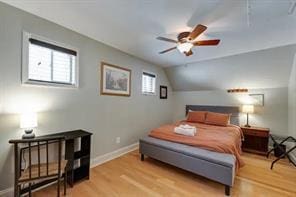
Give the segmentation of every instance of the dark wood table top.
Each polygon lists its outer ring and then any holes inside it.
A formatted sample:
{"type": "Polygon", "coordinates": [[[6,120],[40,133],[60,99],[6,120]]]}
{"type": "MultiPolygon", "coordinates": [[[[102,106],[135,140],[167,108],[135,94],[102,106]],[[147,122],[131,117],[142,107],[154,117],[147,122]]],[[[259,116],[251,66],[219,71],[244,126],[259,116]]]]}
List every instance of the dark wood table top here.
{"type": "Polygon", "coordinates": [[[77,138],[87,136],[92,135],[92,133],[82,130],[75,130],[71,131],[61,132],[44,135],[34,137],[36,138],[28,139],[15,139],[9,140],[9,143],[20,143],[33,142],[41,140],[57,140],[62,138],[64,140],[68,140],[77,138]]]}

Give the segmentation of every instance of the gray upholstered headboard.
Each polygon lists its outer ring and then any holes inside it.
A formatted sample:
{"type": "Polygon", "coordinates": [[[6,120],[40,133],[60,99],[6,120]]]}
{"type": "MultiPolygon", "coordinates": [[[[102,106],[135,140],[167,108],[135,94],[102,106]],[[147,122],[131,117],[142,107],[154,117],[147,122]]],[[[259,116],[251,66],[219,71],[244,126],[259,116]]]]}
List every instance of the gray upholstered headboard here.
{"type": "Polygon", "coordinates": [[[231,118],[230,120],[231,124],[238,125],[239,127],[239,113],[240,111],[238,106],[215,106],[197,105],[186,105],[186,116],[189,110],[196,111],[207,111],[221,113],[231,114],[231,118]]]}

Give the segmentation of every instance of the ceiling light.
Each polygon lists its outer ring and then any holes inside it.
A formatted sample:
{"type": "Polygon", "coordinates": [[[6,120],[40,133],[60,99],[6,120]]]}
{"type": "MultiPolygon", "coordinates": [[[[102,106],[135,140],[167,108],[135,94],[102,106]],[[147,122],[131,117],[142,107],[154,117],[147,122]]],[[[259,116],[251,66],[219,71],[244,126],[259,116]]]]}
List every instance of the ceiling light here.
{"type": "Polygon", "coordinates": [[[186,53],[190,51],[193,46],[193,44],[189,42],[184,42],[186,43],[182,43],[177,46],[177,49],[182,53],[186,53]]]}

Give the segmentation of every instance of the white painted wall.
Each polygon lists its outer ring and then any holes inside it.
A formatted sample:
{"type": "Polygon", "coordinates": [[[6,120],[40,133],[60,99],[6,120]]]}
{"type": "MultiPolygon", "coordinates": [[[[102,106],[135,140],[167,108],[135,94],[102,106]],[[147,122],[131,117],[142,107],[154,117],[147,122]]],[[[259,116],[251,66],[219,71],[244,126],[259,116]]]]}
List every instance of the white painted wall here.
{"type": "MultiPolygon", "coordinates": [[[[288,123],[289,127],[289,135],[290,135],[296,138],[296,54],[295,54],[292,68],[289,82],[288,91],[288,109],[289,119],[288,123]]],[[[295,149],[292,153],[293,155],[292,159],[296,162],[296,151],[295,149]]],[[[287,145],[289,146],[287,147],[291,147],[296,144],[291,143],[287,145]]]]}
{"type": "Polygon", "coordinates": [[[296,56],[295,54],[293,66],[291,72],[290,81],[289,79],[288,96],[289,106],[288,110],[289,116],[289,134],[295,137],[296,137],[296,99],[296,56]]]}
{"type": "MultiPolygon", "coordinates": [[[[279,134],[288,135],[288,89],[284,87],[285,88],[260,89],[250,90],[248,94],[253,93],[264,94],[265,100],[265,107],[255,107],[255,113],[250,115],[249,120],[250,125],[254,126],[265,127],[270,128],[272,133],[279,134]]],[[[219,90],[215,91],[209,91],[177,92],[173,92],[173,120],[175,121],[180,120],[185,118],[185,105],[213,105],[236,106],[241,106],[244,101],[247,94],[229,93],[225,90],[219,90]]],[[[246,115],[241,114],[240,119],[240,124],[243,125],[246,123],[246,115]]]]}
{"type": "Polygon", "coordinates": [[[74,32],[55,24],[19,10],[0,2],[0,137],[0,191],[12,186],[13,180],[13,151],[12,146],[8,144],[8,139],[21,137],[23,131],[19,127],[19,114],[24,106],[29,106],[39,112],[39,125],[36,131],[37,135],[82,128],[93,133],[92,142],[92,158],[105,154],[137,142],[140,137],[144,135],[153,128],[165,123],[171,122],[172,99],[170,86],[163,69],[108,46],[74,32]],[[21,85],[21,39],[23,30],[78,48],[80,53],[80,87],[77,89],[51,88],[21,85]],[[100,71],[99,67],[101,60],[117,65],[128,68],[132,70],[132,78],[131,97],[101,96],[99,91],[100,77],[100,71]],[[157,74],[157,96],[145,96],[141,94],[141,73],[143,69],[157,74]],[[159,84],[169,86],[168,100],[159,100],[159,84]],[[121,137],[121,144],[115,144],[115,137],[121,137]]]}

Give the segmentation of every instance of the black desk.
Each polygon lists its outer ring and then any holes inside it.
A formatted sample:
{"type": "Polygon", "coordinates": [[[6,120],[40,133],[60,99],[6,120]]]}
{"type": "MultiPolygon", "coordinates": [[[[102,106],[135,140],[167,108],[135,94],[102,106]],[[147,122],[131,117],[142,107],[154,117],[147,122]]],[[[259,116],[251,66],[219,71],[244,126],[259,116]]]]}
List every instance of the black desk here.
{"type": "MultiPolygon", "coordinates": [[[[92,133],[82,130],[75,130],[71,131],[50,134],[48,135],[44,135],[35,137],[35,139],[45,139],[48,137],[62,137],[65,142],[65,159],[68,160],[67,167],[67,181],[72,188],[74,183],[81,180],[85,179],[89,179],[90,163],[91,138],[92,133]],[[80,138],[80,146],[78,151],[75,151],[75,140],[80,138]],[[80,159],[80,165],[75,167],[74,162],[80,159]]],[[[21,163],[19,163],[21,160],[20,155],[18,149],[15,149],[15,168],[16,172],[14,173],[19,173],[19,170],[21,170],[21,163]]],[[[10,140],[9,143],[13,143],[15,144],[20,143],[24,143],[27,141],[24,139],[18,139],[16,140],[10,140]]],[[[42,186],[51,182],[56,181],[57,180],[52,180],[41,182],[32,189],[42,186]]],[[[24,146],[20,151],[25,148],[24,146]]],[[[23,192],[26,193],[25,189],[23,192]]]]}
{"type": "Polygon", "coordinates": [[[92,133],[82,130],[73,130],[75,131],[70,131],[51,134],[47,135],[39,136],[37,137],[44,137],[63,136],[65,140],[65,159],[68,160],[68,165],[67,167],[68,171],[68,175],[67,180],[70,186],[73,187],[73,184],[78,181],[85,179],[89,179],[90,161],[91,138],[92,133]],[[74,143],[76,139],[77,139],[80,138],[81,140],[80,146],[80,150],[78,151],[74,151],[75,143],[74,143]],[[80,166],[79,166],[75,168],[74,163],[74,162],[78,160],[80,160],[80,166]]]}

